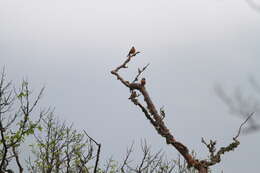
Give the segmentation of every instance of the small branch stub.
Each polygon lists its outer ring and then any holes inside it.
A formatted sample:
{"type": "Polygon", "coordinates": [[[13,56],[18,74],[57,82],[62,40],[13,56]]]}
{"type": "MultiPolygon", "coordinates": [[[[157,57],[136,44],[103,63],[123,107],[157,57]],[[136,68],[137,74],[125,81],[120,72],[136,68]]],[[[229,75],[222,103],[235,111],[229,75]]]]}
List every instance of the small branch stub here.
{"type": "Polygon", "coordinates": [[[146,80],[147,79],[143,78],[141,80],[141,85],[144,86],[145,86],[146,82],[146,80]]]}

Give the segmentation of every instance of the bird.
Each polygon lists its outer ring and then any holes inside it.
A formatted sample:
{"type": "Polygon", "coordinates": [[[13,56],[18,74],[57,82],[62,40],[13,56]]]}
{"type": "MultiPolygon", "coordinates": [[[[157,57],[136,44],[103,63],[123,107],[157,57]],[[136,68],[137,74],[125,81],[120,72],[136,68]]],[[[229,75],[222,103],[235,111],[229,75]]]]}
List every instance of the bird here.
{"type": "Polygon", "coordinates": [[[146,83],[146,80],[147,79],[143,78],[141,80],[141,84],[143,87],[146,83]]]}
{"type": "Polygon", "coordinates": [[[135,54],[136,50],[134,46],[132,46],[127,56],[129,57],[130,56],[134,54],[135,54]]]}

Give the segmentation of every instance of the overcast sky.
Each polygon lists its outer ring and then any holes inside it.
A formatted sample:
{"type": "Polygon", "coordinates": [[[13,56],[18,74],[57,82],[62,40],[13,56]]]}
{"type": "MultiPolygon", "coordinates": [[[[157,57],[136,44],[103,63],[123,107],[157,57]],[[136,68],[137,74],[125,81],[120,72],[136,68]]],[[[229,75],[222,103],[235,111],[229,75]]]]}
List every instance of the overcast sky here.
{"type": "MultiPolygon", "coordinates": [[[[173,148],[166,145],[164,141],[154,130],[141,112],[128,99],[129,91],[110,74],[111,70],[124,61],[130,47],[134,45],[141,53],[129,65],[129,69],[122,72],[125,78],[131,80],[135,75],[138,67],[151,63],[148,70],[144,74],[147,80],[147,87],[157,107],[165,105],[166,113],[166,123],[176,137],[190,148],[195,150],[200,158],[205,158],[207,153],[205,148],[200,141],[202,136],[208,139],[217,139],[220,146],[230,143],[242,120],[230,114],[227,107],[216,95],[214,91],[214,85],[220,84],[230,92],[239,85],[242,89],[248,87],[248,78],[251,74],[260,81],[259,75],[260,57],[260,13],[250,8],[244,0],[198,0],[194,1],[182,0],[133,0],[129,1],[119,0],[75,0],[46,0],[42,1],[28,0],[1,0],[0,5],[0,68],[6,67],[8,78],[18,83],[24,78],[28,79],[34,91],[40,90],[43,85],[47,87],[41,103],[42,107],[55,106],[57,116],[74,124],[79,130],[84,129],[103,144],[102,159],[107,159],[111,156],[118,160],[123,158],[126,148],[135,140],[138,148],[139,140],[145,138],[155,151],[163,148],[171,158],[177,158],[177,154],[173,148]]],[[[213,167],[214,172],[236,173],[255,172],[259,171],[260,151],[260,133],[255,133],[247,136],[241,136],[241,146],[234,152],[226,153],[221,163],[213,167]]]]}

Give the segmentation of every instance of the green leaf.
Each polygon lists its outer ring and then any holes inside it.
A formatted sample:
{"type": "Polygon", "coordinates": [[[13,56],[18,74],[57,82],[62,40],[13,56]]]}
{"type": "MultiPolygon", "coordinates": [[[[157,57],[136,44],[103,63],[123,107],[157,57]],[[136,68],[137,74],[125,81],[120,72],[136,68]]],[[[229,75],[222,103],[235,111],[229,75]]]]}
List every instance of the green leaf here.
{"type": "Polygon", "coordinates": [[[16,97],[21,98],[26,96],[28,95],[22,92],[16,97]]]}
{"type": "Polygon", "coordinates": [[[39,131],[42,131],[43,128],[39,125],[37,128],[39,131]]]}

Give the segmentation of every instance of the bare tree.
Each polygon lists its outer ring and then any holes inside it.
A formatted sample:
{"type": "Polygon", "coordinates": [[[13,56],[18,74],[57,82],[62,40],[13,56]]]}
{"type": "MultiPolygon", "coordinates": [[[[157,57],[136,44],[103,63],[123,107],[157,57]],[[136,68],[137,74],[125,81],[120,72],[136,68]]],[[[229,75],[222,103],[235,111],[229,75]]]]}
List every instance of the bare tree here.
{"type": "MultiPolygon", "coordinates": [[[[164,121],[165,113],[163,109],[157,110],[146,88],[147,82],[145,78],[142,78],[139,82],[139,78],[143,71],[146,70],[149,64],[142,68],[138,68],[137,74],[133,81],[129,82],[130,81],[124,79],[118,72],[122,69],[128,68],[128,64],[134,57],[140,53],[134,49],[134,53],[131,48],[126,60],[120,65],[110,72],[122,83],[122,84],[130,90],[130,95],[129,99],[137,106],[139,107],[154,128],[161,137],[165,139],[167,144],[171,145],[180,153],[187,163],[187,168],[194,168],[199,171],[199,173],[209,173],[209,167],[212,166],[221,161],[221,156],[225,153],[233,150],[238,147],[240,143],[237,139],[240,133],[240,129],[249,118],[243,123],[242,124],[237,135],[233,138],[233,142],[226,147],[222,147],[218,150],[215,148],[216,142],[210,141],[210,143],[206,143],[205,140],[201,140],[207,147],[209,151],[209,159],[198,160],[192,155],[186,145],[179,141],[175,139],[174,135],[170,131],[166,125],[164,121]],[[142,96],[144,100],[144,103],[141,103],[138,99],[139,96],[142,96]]],[[[250,114],[250,118],[253,114],[250,114]]]]}

